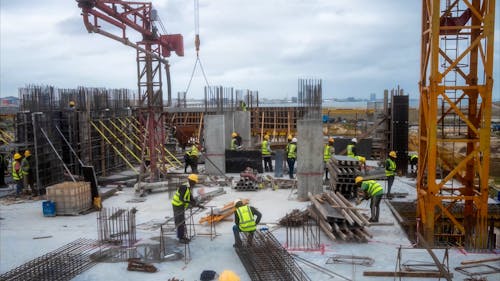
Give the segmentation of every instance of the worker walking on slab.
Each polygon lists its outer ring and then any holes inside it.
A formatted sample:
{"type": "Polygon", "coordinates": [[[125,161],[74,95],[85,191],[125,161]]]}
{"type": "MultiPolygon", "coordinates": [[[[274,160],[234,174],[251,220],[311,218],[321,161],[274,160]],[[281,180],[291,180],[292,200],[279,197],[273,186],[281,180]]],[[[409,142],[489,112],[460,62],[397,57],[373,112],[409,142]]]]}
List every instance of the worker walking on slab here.
{"type": "Polygon", "coordinates": [[[412,174],[417,172],[418,164],[418,154],[414,153],[409,156],[410,169],[412,174]]]}
{"type": "Polygon", "coordinates": [[[328,171],[328,165],[327,165],[334,153],[335,152],[333,144],[334,144],[334,138],[332,137],[330,137],[327,144],[325,144],[324,149],[323,159],[324,161],[325,179],[326,180],[330,179],[328,177],[329,172],[328,171]]]}
{"type": "Polygon", "coordinates": [[[292,138],[291,142],[288,144],[286,149],[287,161],[289,176],[290,180],[294,178],[294,166],[296,161],[297,155],[297,138],[292,138]]]}
{"type": "Polygon", "coordinates": [[[198,181],[198,175],[194,174],[190,174],[188,177],[188,181],[180,186],[178,188],[171,201],[173,208],[174,219],[175,225],[177,229],[177,237],[181,243],[187,244],[191,240],[186,236],[185,214],[185,210],[189,207],[196,207],[205,208],[197,202],[194,198],[192,191],[194,187],[198,181]]]}
{"type": "Polygon", "coordinates": [[[16,185],[16,197],[20,195],[23,189],[23,174],[21,162],[22,161],[22,157],[20,153],[15,153],[13,157],[13,160],[11,166],[11,172],[12,178],[14,181],[16,185]]]}
{"type": "Polygon", "coordinates": [[[265,172],[273,172],[273,169],[271,157],[272,151],[270,147],[269,140],[269,135],[265,134],[264,139],[261,145],[261,152],[264,163],[264,168],[265,172]]]}
{"type": "Polygon", "coordinates": [[[360,169],[362,169],[366,174],[366,158],[362,156],[357,155],[356,147],[357,143],[357,139],[356,138],[352,138],[351,141],[349,145],[347,145],[347,156],[357,159],[360,163],[360,169]]]}
{"type": "Polygon", "coordinates": [[[371,212],[371,216],[368,222],[378,222],[379,218],[380,208],[380,204],[383,193],[383,187],[379,183],[374,180],[369,180],[363,181],[363,177],[359,176],[355,178],[355,183],[360,190],[361,188],[363,199],[368,200],[366,199],[371,198],[370,205],[371,212]]]}
{"type": "Polygon", "coordinates": [[[389,156],[386,160],[385,163],[385,174],[387,179],[388,185],[387,193],[386,195],[388,199],[392,198],[391,191],[392,186],[395,178],[396,168],[396,164],[395,159],[396,161],[397,156],[395,151],[390,151],[389,156]]]}
{"type": "Polygon", "coordinates": [[[241,150],[242,148],[242,141],[241,137],[237,132],[233,132],[231,136],[232,136],[232,138],[230,148],[232,150],[241,150]]]}
{"type": "Polygon", "coordinates": [[[262,215],[257,209],[253,207],[248,205],[244,205],[240,199],[236,199],[234,202],[235,210],[235,224],[233,227],[233,231],[235,242],[234,247],[241,247],[242,243],[240,236],[240,232],[248,233],[248,241],[249,245],[252,245],[253,235],[256,229],[256,225],[261,221],[262,215]]]}
{"type": "Polygon", "coordinates": [[[185,163],[185,168],[184,173],[187,173],[187,167],[190,166],[191,168],[191,172],[196,174],[197,172],[198,174],[197,168],[198,164],[198,160],[200,153],[198,146],[199,143],[195,140],[192,140],[188,143],[192,145],[191,146],[185,153],[184,157],[185,163]]]}

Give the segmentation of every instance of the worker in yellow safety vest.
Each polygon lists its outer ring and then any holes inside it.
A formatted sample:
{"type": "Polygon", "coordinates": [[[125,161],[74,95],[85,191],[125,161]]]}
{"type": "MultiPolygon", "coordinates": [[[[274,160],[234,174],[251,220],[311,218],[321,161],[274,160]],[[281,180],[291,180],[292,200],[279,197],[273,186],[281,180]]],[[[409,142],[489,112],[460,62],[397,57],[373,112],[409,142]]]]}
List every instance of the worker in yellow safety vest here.
{"type": "Polygon", "coordinates": [[[357,140],[356,138],[352,138],[351,141],[349,145],[347,145],[347,156],[354,158],[359,161],[360,165],[360,169],[365,171],[364,172],[366,173],[366,158],[357,154],[356,148],[357,140]]]}
{"type": "Polygon", "coordinates": [[[334,154],[335,149],[334,148],[334,139],[333,137],[329,137],[328,142],[324,147],[323,157],[324,163],[325,176],[325,180],[328,180],[328,167],[327,165],[331,158],[334,154]]]}
{"type": "Polygon", "coordinates": [[[23,179],[24,187],[29,188],[30,191],[32,196],[38,196],[36,189],[35,191],[33,173],[31,163],[31,157],[32,155],[30,150],[25,150],[24,155],[24,157],[21,162],[21,167],[23,175],[23,179]]]}
{"type": "Polygon", "coordinates": [[[273,170],[272,162],[271,157],[272,151],[270,147],[269,140],[269,135],[265,134],[264,139],[261,145],[261,152],[264,163],[264,168],[265,172],[272,172],[273,170]]]}
{"type": "Polygon", "coordinates": [[[355,183],[362,193],[363,199],[371,198],[370,205],[371,212],[371,216],[368,222],[378,222],[379,218],[380,208],[380,204],[383,193],[383,187],[379,183],[374,180],[368,180],[364,181],[364,180],[361,176],[355,177],[355,183]]]}
{"type": "Polygon", "coordinates": [[[242,146],[241,141],[241,137],[237,132],[233,132],[231,136],[232,137],[231,142],[230,149],[233,150],[241,150],[242,146]]]}
{"type": "Polygon", "coordinates": [[[12,178],[16,184],[16,196],[20,195],[23,189],[23,174],[21,162],[22,161],[22,157],[20,153],[15,153],[13,157],[13,160],[11,166],[11,172],[12,178]]]}
{"type": "Polygon", "coordinates": [[[287,152],[287,163],[289,171],[289,178],[292,179],[294,178],[293,173],[294,175],[294,167],[297,157],[297,138],[293,137],[291,141],[289,145],[288,143],[286,154],[287,152]]]}
{"type": "Polygon", "coordinates": [[[392,186],[395,178],[396,170],[396,164],[395,159],[396,161],[397,156],[395,151],[390,151],[389,156],[386,160],[385,165],[385,174],[387,179],[388,185],[387,193],[386,195],[388,199],[392,198],[391,191],[392,186]]]}
{"type": "Polygon", "coordinates": [[[236,199],[234,202],[235,212],[234,210],[235,220],[235,224],[233,227],[233,231],[235,242],[234,247],[241,247],[242,243],[240,235],[240,232],[248,233],[248,240],[247,240],[250,245],[252,244],[253,234],[256,230],[256,226],[261,221],[262,215],[257,209],[253,207],[248,205],[244,205],[240,199],[236,199]]]}
{"type": "Polygon", "coordinates": [[[409,160],[411,173],[416,173],[418,166],[417,167],[418,161],[418,154],[414,153],[409,156],[409,160]]]}
{"type": "Polygon", "coordinates": [[[197,169],[200,152],[198,147],[199,143],[195,140],[192,140],[188,143],[192,145],[191,146],[185,153],[184,157],[185,163],[185,169],[184,173],[187,173],[187,167],[190,166],[191,168],[191,172],[196,174],[197,173],[198,173],[197,169]]]}
{"type": "Polygon", "coordinates": [[[185,210],[189,207],[198,207],[203,208],[205,207],[195,200],[192,191],[195,186],[199,181],[198,175],[194,174],[190,174],[188,177],[188,182],[186,182],[180,186],[178,188],[171,201],[173,207],[174,219],[175,224],[177,231],[177,237],[181,243],[187,244],[191,240],[187,236],[186,232],[185,217],[185,210]]]}

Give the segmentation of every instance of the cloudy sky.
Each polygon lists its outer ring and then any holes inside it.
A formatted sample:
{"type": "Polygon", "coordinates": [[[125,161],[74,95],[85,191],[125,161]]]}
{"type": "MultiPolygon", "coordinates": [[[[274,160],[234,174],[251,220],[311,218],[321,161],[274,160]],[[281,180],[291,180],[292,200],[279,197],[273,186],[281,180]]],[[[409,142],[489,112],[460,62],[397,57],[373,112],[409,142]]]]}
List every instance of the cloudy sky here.
{"type": "MultiPolygon", "coordinates": [[[[352,0],[348,1],[332,0],[200,0],[199,18],[201,42],[200,58],[210,84],[259,91],[261,97],[271,98],[297,96],[297,78],[322,78],[324,98],[342,98],[350,96],[366,98],[373,92],[380,98],[384,89],[401,86],[414,98],[418,98],[418,88],[420,52],[421,0],[352,0]]],[[[62,88],[74,88],[78,86],[137,89],[135,50],[98,34],[89,34],[85,29],[75,0],[0,0],[0,96],[17,96],[17,89],[27,84],[47,84],[62,88]]],[[[192,0],[152,0],[168,33],[180,33],[184,35],[185,57],[170,57],[173,97],[177,92],[186,90],[196,59],[194,48],[194,9],[192,0]]],[[[495,78],[494,100],[500,100],[500,10],[497,4],[496,12],[495,59],[495,78]]],[[[205,83],[202,74],[198,69],[188,92],[188,98],[201,98],[205,83]]]]}

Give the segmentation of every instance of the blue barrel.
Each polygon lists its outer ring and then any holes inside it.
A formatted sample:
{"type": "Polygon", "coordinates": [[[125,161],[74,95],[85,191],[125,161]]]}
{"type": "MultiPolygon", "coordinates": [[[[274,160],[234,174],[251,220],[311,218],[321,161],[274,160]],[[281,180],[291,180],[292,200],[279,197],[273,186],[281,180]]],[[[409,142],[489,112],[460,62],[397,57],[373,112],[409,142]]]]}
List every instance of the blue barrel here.
{"type": "Polygon", "coordinates": [[[55,202],[51,201],[43,201],[43,215],[46,217],[52,217],[56,215],[56,213],[55,202]]]}

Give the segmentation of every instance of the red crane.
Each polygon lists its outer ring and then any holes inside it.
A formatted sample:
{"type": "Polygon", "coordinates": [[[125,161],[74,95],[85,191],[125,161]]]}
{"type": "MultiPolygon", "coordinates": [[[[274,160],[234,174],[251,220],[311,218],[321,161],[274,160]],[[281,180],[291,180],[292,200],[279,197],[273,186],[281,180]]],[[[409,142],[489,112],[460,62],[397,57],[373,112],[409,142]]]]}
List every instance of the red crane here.
{"type": "MultiPolygon", "coordinates": [[[[179,56],[184,56],[183,39],[182,34],[175,34],[163,35],[159,33],[158,26],[163,27],[157,13],[153,8],[152,3],[133,1],[111,0],[77,0],[79,9],[81,7],[84,24],[89,33],[97,33],[120,42],[136,49],[137,53],[137,65],[139,104],[138,114],[143,134],[142,152],[143,160],[149,153],[150,161],[149,167],[151,174],[150,180],[155,180],[160,173],[159,160],[164,158],[163,144],[165,140],[165,125],[163,115],[162,66],[164,66],[167,82],[167,106],[171,106],[171,92],[169,62],[165,57],[169,57],[172,50],[179,56]],[[127,32],[136,32],[143,36],[141,40],[135,43],[129,41],[127,32]],[[107,31],[101,28],[102,22],[111,29],[107,31]]],[[[147,168],[143,165],[141,172],[147,168]]]]}

